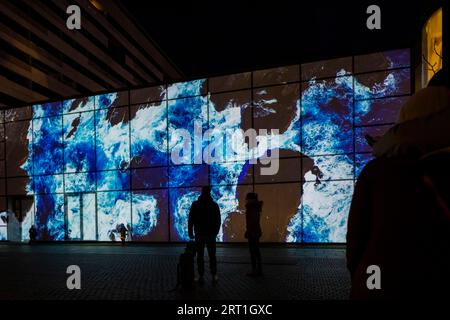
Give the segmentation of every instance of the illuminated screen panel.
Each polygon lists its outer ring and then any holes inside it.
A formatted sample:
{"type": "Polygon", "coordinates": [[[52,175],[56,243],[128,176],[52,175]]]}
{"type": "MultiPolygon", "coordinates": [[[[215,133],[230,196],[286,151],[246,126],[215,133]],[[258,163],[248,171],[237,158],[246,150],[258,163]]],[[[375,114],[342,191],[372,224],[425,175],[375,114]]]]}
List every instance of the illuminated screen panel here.
{"type": "Polygon", "coordinates": [[[168,162],[168,151],[167,112],[166,100],[143,105],[138,105],[130,107],[131,117],[131,163],[132,167],[166,166],[168,162]]]}
{"type": "Polygon", "coordinates": [[[170,224],[170,237],[171,241],[189,241],[188,228],[188,217],[191,204],[196,200],[197,200],[201,192],[201,188],[170,188],[169,193],[170,224]]]}
{"type": "MultiPolygon", "coordinates": [[[[3,123],[0,123],[0,141],[4,141],[5,139],[5,127],[3,123]]],[[[4,158],[4,153],[3,156],[4,158]]]]}
{"type": "Polygon", "coordinates": [[[5,110],[5,122],[11,122],[23,120],[27,120],[32,118],[32,110],[31,106],[28,106],[24,107],[5,110]]]}
{"type": "Polygon", "coordinates": [[[86,240],[92,241],[97,239],[96,202],[96,197],[95,193],[84,193],[80,194],[67,194],[65,200],[65,240],[80,241],[86,240]]]}
{"type": "Polygon", "coordinates": [[[296,158],[281,159],[276,163],[272,163],[271,166],[277,166],[278,170],[276,174],[270,175],[266,175],[261,169],[268,166],[258,163],[254,168],[255,183],[269,183],[292,182],[301,182],[301,164],[302,166],[301,158],[296,158]]]}
{"type": "MultiPolygon", "coordinates": [[[[32,175],[33,167],[31,160],[32,156],[32,130],[31,132],[32,123],[29,119],[28,121],[21,121],[5,123],[6,156],[6,174],[10,177],[32,175]]],[[[25,186],[22,187],[25,191],[25,186]]]]}
{"type": "Polygon", "coordinates": [[[44,195],[35,195],[35,205],[36,211],[35,224],[37,231],[37,239],[47,241],[51,240],[60,241],[64,240],[65,236],[65,222],[64,199],[64,194],[46,194],[44,195]]]}
{"type": "Polygon", "coordinates": [[[130,137],[129,118],[128,107],[123,107],[121,108],[114,108],[98,110],[96,112],[96,126],[96,137],[95,141],[96,145],[96,169],[101,170],[122,169],[128,167],[130,160],[130,137]]]}
{"type": "Polygon", "coordinates": [[[7,179],[7,191],[8,189],[7,195],[11,196],[18,195],[22,195],[33,194],[34,192],[33,183],[33,179],[29,177],[12,177],[7,179]]]}
{"type": "Polygon", "coordinates": [[[40,194],[59,193],[63,193],[63,177],[62,173],[57,175],[49,175],[35,176],[33,177],[34,183],[34,190],[36,194],[40,194]]]}
{"type": "Polygon", "coordinates": [[[318,156],[314,156],[310,158],[303,158],[303,166],[305,169],[304,181],[321,181],[334,180],[353,179],[354,170],[353,159],[353,154],[348,154],[346,155],[334,155],[318,156]],[[311,160],[313,161],[311,167],[311,160]]]}
{"type": "Polygon", "coordinates": [[[65,235],[66,239],[75,240],[81,240],[81,215],[80,196],[69,196],[66,201],[66,218],[65,222],[66,226],[65,235]]]}
{"type": "Polygon", "coordinates": [[[355,128],[355,146],[356,152],[370,152],[373,150],[372,149],[368,144],[365,137],[367,135],[369,135],[375,138],[381,136],[392,127],[389,125],[385,125],[383,126],[375,126],[355,128]]]}
{"type": "Polygon", "coordinates": [[[294,82],[299,82],[299,65],[293,65],[291,66],[281,67],[269,69],[254,71],[253,74],[253,87],[260,87],[270,85],[280,84],[294,82]]]}
{"type": "Polygon", "coordinates": [[[343,58],[237,74],[68,100],[6,110],[0,126],[0,198],[30,196],[31,204],[22,226],[25,231],[34,223],[40,240],[83,240],[117,241],[119,236],[117,228],[122,222],[130,231],[130,241],[187,241],[187,219],[191,203],[198,198],[202,186],[211,184],[213,197],[220,207],[222,220],[218,241],[233,242],[245,241],[245,195],[254,190],[264,202],[262,216],[263,242],[301,242],[308,243],[345,242],[347,216],[355,180],[372,157],[364,135],[380,136],[393,125],[410,92],[409,50],[397,50],[364,56],[343,58]],[[249,153],[249,136],[238,137],[236,145],[228,138],[230,132],[255,132],[259,144],[249,153]],[[268,164],[262,162],[260,150],[269,156],[279,155],[268,164]],[[262,173],[270,166],[278,168],[268,176],[262,173]],[[279,133],[267,134],[262,130],[278,129],[279,133]],[[204,155],[215,160],[206,165],[204,155]],[[271,141],[264,148],[264,139],[271,141]]]}
{"type": "Polygon", "coordinates": [[[260,130],[266,130],[269,134],[273,129],[278,130],[280,137],[279,141],[280,147],[294,152],[298,152],[297,156],[299,156],[300,148],[300,85],[297,83],[256,89],[253,91],[254,103],[254,110],[253,114],[254,122],[254,127],[261,135],[260,130]]]}
{"type": "Polygon", "coordinates": [[[168,189],[157,189],[159,190],[137,191],[132,193],[133,240],[138,241],[168,241],[168,209],[169,203],[168,201],[168,189]]]}
{"type": "Polygon", "coordinates": [[[33,135],[33,152],[34,156],[33,163],[33,174],[38,175],[53,174],[62,173],[63,169],[63,156],[62,119],[61,115],[56,117],[49,117],[37,119],[33,119],[32,125],[33,135]]]}
{"type": "Polygon", "coordinates": [[[84,98],[66,100],[62,102],[62,110],[63,114],[75,113],[87,111],[93,111],[95,107],[95,98],[91,96],[92,97],[82,97],[84,98]]]}
{"type": "Polygon", "coordinates": [[[352,57],[344,57],[346,58],[341,58],[329,60],[325,60],[317,62],[306,63],[301,65],[301,77],[302,81],[308,81],[316,79],[327,78],[332,78],[338,76],[346,75],[352,73],[352,57]]]}
{"type": "Polygon", "coordinates": [[[261,220],[262,236],[261,241],[270,242],[285,242],[292,233],[301,232],[301,225],[294,224],[290,225],[298,214],[298,210],[301,200],[301,183],[286,183],[284,184],[269,184],[255,185],[255,191],[263,202],[263,206],[261,216],[261,220]]]}
{"type": "Polygon", "coordinates": [[[110,170],[106,171],[101,171],[96,173],[97,185],[97,191],[112,191],[129,190],[130,186],[130,174],[129,170],[110,170]]]}
{"type": "MultiPolygon", "coordinates": [[[[22,201],[22,214],[24,215],[22,223],[22,230],[29,230],[32,224],[35,223],[36,217],[35,211],[36,203],[36,199],[32,197],[30,198],[26,198],[28,199],[22,201]]],[[[27,232],[22,232],[22,241],[28,241],[29,239],[29,233],[27,232]]]]}
{"type": "Polygon", "coordinates": [[[5,226],[0,226],[0,241],[6,241],[7,239],[7,227],[5,226]]]}
{"type": "Polygon", "coordinates": [[[405,104],[409,97],[394,97],[378,99],[373,99],[357,101],[355,103],[355,125],[375,125],[393,123],[397,121],[398,117],[401,107],[405,104]]]}
{"type": "Polygon", "coordinates": [[[214,163],[209,166],[210,170],[210,177],[211,185],[228,185],[249,184],[253,184],[253,166],[249,162],[241,161],[233,161],[235,162],[214,163]]]}
{"type": "Polygon", "coordinates": [[[212,93],[238,90],[251,88],[252,85],[251,80],[251,72],[247,72],[243,73],[235,74],[223,76],[210,78],[208,79],[209,83],[209,91],[212,93]]]}
{"type": "Polygon", "coordinates": [[[154,189],[159,188],[168,188],[168,167],[151,167],[153,168],[148,168],[132,169],[132,190],[154,189]]]}
{"type": "Polygon", "coordinates": [[[82,173],[66,173],[64,176],[64,191],[67,193],[96,192],[96,172],[84,172],[82,173]]]}
{"type": "Polygon", "coordinates": [[[252,114],[251,106],[252,102],[251,97],[251,90],[243,90],[241,91],[237,91],[225,93],[211,94],[209,101],[209,124],[210,128],[225,129],[233,128],[234,126],[244,130],[251,128],[252,114]]]}
{"type": "Polygon", "coordinates": [[[133,90],[130,91],[130,104],[132,105],[139,104],[143,104],[162,101],[166,99],[166,87],[164,86],[154,86],[156,87],[151,87],[133,90]]]}
{"type": "Polygon", "coordinates": [[[192,80],[194,81],[176,83],[174,84],[168,85],[167,90],[167,99],[178,99],[197,96],[204,95],[207,93],[207,80],[205,79],[192,80]]]}
{"type": "Polygon", "coordinates": [[[353,88],[352,77],[340,77],[326,80],[312,81],[303,85],[301,107],[302,105],[302,139],[303,153],[310,156],[317,155],[346,153],[353,152],[353,88]]]}
{"type": "MultiPolygon", "coordinates": [[[[303,222],[302,231],[303,229],[302,241],[307,243],[334,242],[345,242],[348,213],[350,208],[354,182],[352,181],[330,181],[322,182],[318,184],[314,182],[306,182],[302,185],[304,191],[301,208],[302,212],[303,222]]],[[[298,236],[292,237],[291,240],[298,240],[298,236]]]]}
{"type": "Polygon", "coordinates": [[[204,139],[209,146],[207,150],[204,154],[210,162],[219,163],[235,161],[244,161],[249,158],[249,145],[244,136],[246,131],[252,128],[251,90],[238,91],[226,93],[212,94],[209,100],[209,127],[210,137],[204,139]]]}
{"type": "Polygon", "coordinates": [[[355,95],[355,100],[360,100],[380,98],[398,95],[409,95],[411,91],[410,68],[405,68],[403,69],[389,70],[385,71],[355,75],[354,91],[355,95]]]}
{"type": "MultiPolygon", "coordinates": [[[[208,127],[207,97],[203,96],[197,96],[197,97],[177,99],[168,101],[169,126],[168,130],[169,134],[169,153],[170,155],[169,164],[187,164],[202,163],[203,157],[203,148],[207,143],[203,141],[201,133],[206,131],[208,127]],[[200,135],[194,133],[200,131],[200,135]]],[[[181,86],[179,90],[184,89],[181,86]]]]}
{"type": "Polygon", "coordinates": [[[116,107],[124,106],[128,105],[129,100],[128,95],[129,95],[128,91],[124,91],[120,92],[116,92],[98,95],[94,97],[95,108],[98,109],[102,109],[106,108],[108,109],[116,107]]]}
{"type": "Polygon", "coordinates": [[[32,106],[33,118],[38,118],[56,116],[61,114],[62,112],[62,103],[60,102],[49,102],[51,103],[46,103],[38,105],[34,105],[32,106]]]}
{"type": "Polygon", "coordinates": [[[93,171],[96,169],[95,164],[95,113],[92,111],[88,112],[84,112],[68,114],[63,116],[64,161],[64,166],[65,172],[84,172],[93,171]]]}
{"type": "MultiPolygon", "coordinates": [[[[0,241],[7,241],[8,239],[7,220],[6,201],[6,197],[2,196],[4,197],[0,197],[0,241]]],[[[3,185],[6,182],[2,181],[3,185]]]]}
{"type": "Polygon", "coordinates": [[[185,187],[196,186],[201,187],[209,184],[208,179],[208,165],[180,165],[169,167],[169,187],[185,187]]]}
{"type": "Polygon", "coordinates": [[[80,206],[82,209],[82,215],[81,219],[82,223],[82,228],[80,225],[80,229],[82,230],[81,240],[87,240],[91,241],[97,239],[97,232],[96,228],[97,224],[96,217],[96,197],[95,193],[83,193],[80,198],[81,202],[80,206]]]}
{"type": "Polygon", "coordinates": [[[410,67],[410,50],[401,49],[399,50],[395,50],[375,53],[364,55],[354,56],[354,63],[355,73],[362,73],[383,70],[387,70],[397,68],[410,67]]]}
{"type": "Polygon", "coordinates": [[[360,154],[356,154],[355,157],[355,177],[358,178],[362,170],[368,162],[374,158],[371,153],[362,153],[360,154]]]}
{"type": "Polygon", "coordinates": [[[219,232],[218,239],[224,241],[236,242],[241,241],[246,241],[244,236],[245,230],[245,198],[248,193],[253,191],[253,184],[249,185],[232,185],[224,186],[216,185],[211,187],[213,199],[217,202],[220,209],[222,225],[222,228],[219,232]]]}
{"type": "Polygon", "coordinates": [[[122,224],[129,230],[131,229],[131,200],[130,193],[125,191],[119,192],[113,191],[115,192],[97,192],[97,204],[98,226],[98,240],[103,241],[119,241],[118,227],[122,224]]]}
{"type": "Polygon", "coordinates": [[[218,204],[221,212],[222,220],[222,228],[221,232],[222,240],[226,242],[242,242],[246,241],[245,236],[245,218],[245,198],[248,192],[253,192],[253,185],[234,185],[229,187],[215,186],[212,187],[212,193],[213,197],[218,204]]]}

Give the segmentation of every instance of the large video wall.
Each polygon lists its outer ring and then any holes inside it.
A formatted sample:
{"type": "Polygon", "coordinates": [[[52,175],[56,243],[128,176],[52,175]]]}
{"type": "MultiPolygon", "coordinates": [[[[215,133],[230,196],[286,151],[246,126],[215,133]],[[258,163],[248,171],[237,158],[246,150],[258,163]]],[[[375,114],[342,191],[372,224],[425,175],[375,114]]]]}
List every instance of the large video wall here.
{"type": "MultiPolygon", "coordinates": [[[[355,180],[363,167],[371,158],[370,147],[365,143],[364,134],[381,135],[394,123],[400,108],[411,92],[409,49],[405,49],[296,65],[87,97],[5,110],[0,116],[0,212],[11,208],[11,203],[24,198],[32,201],[21,201],[23,239],[27,240],[29,227],[34,223],[40,240],[90,240],[109,241],[117,237],[117,226],[123,223],[130,230],[132,241],[184,241],[188,239],[187,220],[190,205],[198,196],[202,186],[210,185],[221,210],[222,224],[218,240],[226,242],[244,241],[245,222],[244,209],[246,192],[255,191],[264,203],[261,221],[263,232],[262,242],[345,242],[347,218],[355,180]],[[278,130],[276,144],[272,144],[269,153],[277,151],[279,155],[279,169],[275,175],[261,175],[263,163],[253,163],[246,154],[224,152],[215,163],[196,162],[195,145],[181,164],[174,164],[170,154],[183,143],[178,134],[181,129],[193,135],[199,122],[201,131],[225,132],[232,129],[278,130]]],[[[0,239],[6,239],[6,224],[3,218],[0,222],[0,239]]],[[[209,141],[200,141],[202,151],[209,141]]]]}

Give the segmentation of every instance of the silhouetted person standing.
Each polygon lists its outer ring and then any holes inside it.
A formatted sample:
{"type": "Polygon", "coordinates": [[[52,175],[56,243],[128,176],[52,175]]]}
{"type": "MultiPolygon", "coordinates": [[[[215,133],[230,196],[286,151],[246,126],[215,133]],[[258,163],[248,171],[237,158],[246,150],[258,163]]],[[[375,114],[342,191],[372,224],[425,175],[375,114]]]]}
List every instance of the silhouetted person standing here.
{"type": "Polygon", "coordinates": [[[261,256],[259,246],[259,240],[262,234],[260,223],[260,216],[262,209],[263,202],[258,200],[258,195],[252,192],[247,194],[246,199],[246,229],[245,236],[248,240],[250,254],[252,267],[252,271],[247,275],[252,276],[258,276],[262,275],[262,269],[261,256]]]}
{"type": "Polygon", "coordinates": [[[120,237],[122,244],[125,244],[125,241],[127,236],[128,230],[122,222],[122,225],[121,223],[117,229],[120,235],[120,237]]]}
{"type": "Polygon", "coordinates": [[[206,186],[202,188],[202,192],[198,199],[191,205],[188,222],[188,230],[190,239],[195,239],[197,251],[197,261],[199,278],[198,279],[198,283],[203,283],[204,269],[204,248],[207,247],[209,257],[211,274],[214,282],[218,281],[217,273],[216,250],[216,238],[220,229],[221,223],[221,219],[219,206],[212,198],[210,192],[210,187],[206,186]]]}
{"type": "Polygon", "coordinates": [[[37,233],[36,229],[34,225],[32,225],[29,230],[29,240],[30,238],[29,242],[30,244],[34,242],[35,242],[37,234],[37,233]]]}

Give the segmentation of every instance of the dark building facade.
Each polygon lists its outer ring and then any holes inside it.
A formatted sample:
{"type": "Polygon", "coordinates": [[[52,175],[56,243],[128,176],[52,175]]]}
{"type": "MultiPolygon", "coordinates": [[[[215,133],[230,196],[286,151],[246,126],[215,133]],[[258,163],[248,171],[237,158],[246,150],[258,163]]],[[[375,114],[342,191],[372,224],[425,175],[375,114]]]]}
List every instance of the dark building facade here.
{"type": "Polygon", "coordinates": [[[178,80],[184,76],[181,72],[116,1],[83,0],[75,1],[57,0],[43,1],[23,0],[11,1],[1,0],[0,5],[0,105],[13,106],[39,101],[59,99],[65,97],[88,95],[93,93],[178,80]],[[70,5],[78,5],[81,10],[81,30],[69,30],[65,24],[70,14],[65,12],[70,5]]]}
{"type": "Polygon", "coordinates": [[[71,3],[63,1],[0,1],[3,27],[0,31],[4,57],[1,61],[1,100],[5,106],[0,115],[0,240],[27,240],[27,230],[32,224],[37,228],[39,240],[62,241],[109,241],[115,239],[120,223],[128,227],[131,241],[186,241],[189,205],[196,199],[202,186],[209,184],[222,212],[222,225],[218,240],[226,242],[244,242],[244,200],[247,192],[257,192],[264,201],[262,224],[264,242],[323,243],[340,243],[345,241],[346,221],[354,184],[362,168],[372,157],[364,135],[381,136],[396,120],[399,109],[413,92],[426,85],[431,75],[442,67],[448,46],[446,31],[448,16],[446,8],[437,7],[425,16],[417,34],[417,43],[406,47],[309,62],[188,80],[124,11],[119,2],[77,0],[82,10],[82,30],[77,34],[65,27],[65,9],[71,3]],[[262,149],[251,150],[248,143],[235,137],[239,132],[253,130],[259,139],[270,139],[262,149]],[[261,158],[275,155],[277,170],[274,174],[263,175],[261,158]],[[213,144],[215,161],[206,164],[203,153],[213,144]],[[196,124],[201,133],[201,142],[195,140],[196,124]],[[182,152],[181,161],[176,163],[172,154],[182,152]],[[229,131],[235,140],[229,141],[229,131]]]}

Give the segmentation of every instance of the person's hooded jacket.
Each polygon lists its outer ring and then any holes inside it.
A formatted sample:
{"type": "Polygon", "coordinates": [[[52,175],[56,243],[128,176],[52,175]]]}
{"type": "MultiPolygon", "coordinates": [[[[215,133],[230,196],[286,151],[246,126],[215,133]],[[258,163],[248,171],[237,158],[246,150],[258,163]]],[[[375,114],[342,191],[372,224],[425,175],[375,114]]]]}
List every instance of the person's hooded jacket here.
{"type": "Polygon", "coordinates": [[[215,239],[220,229],[221,224],[221,220],[220,209],[217,203],[213,200],[211,196],[203,194],[199,196],[198,200],[194,201],[190,209],[188,223],[188,230],[189,236],[192,240],[195,236],[196,239],[215,239]]]}

